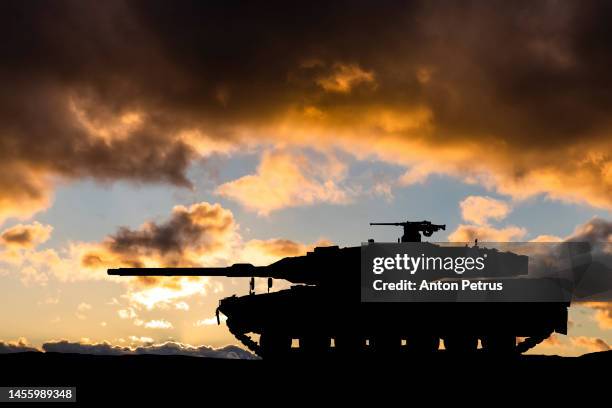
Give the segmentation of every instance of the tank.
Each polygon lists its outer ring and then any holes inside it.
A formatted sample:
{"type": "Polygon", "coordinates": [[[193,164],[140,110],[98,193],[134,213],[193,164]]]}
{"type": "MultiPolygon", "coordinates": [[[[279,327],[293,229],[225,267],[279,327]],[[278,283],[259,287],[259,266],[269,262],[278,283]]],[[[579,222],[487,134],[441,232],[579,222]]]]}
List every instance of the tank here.
{"type": "MultiPolygon", "coordinates": [[[[330,246],[317,248],[303,256],[284,258],[267,266],[254,266],[250,264],[237,264],[227,267],[203,268],[122,268],[108,270],[109,275],[132,276],[218,276],[251,278],[249,294],[242,296],[234,295],[220,300],[217,310],[217,322],[221,324],[220,314],[225,315],[228,329],[244,346],[265,359],[280,358],[290,355],[326,356],[339,355],[376,354],[388,356],[398,353],[432,354],[439,352],[443,343],[445,353],[465,354],[475,352],[480,341],[482,351],[499,355],[515,355],[525,352],[556,332],[566,334],[569,302],[521,302],[517,303],[441,302],[362,302],[360,296],[361,247],[346,247],[330,246]],[[255,278],[266,278],[268,282],[268,293],[255,293],[255,278]],[[294,284],[287,289],[270,292],[276,278],[294,284]]],[[[493,271],[497,275],[511,278],[527,274],[527,256],[476,247],[457,247],[457,251],[475,250],[488,252],[490,257],[501,257],[503,261],[496,264],[512,266],[493,271]]],[[[372,225],[395,225],[404,229],[400,242],[421,242],[421,234],[428,236],[446,227],[426,221],[413,222],[408,221],[396,223],[372,223],[372,225]]],[[[426,242],[427,248],[434,252],[441,247],[426,242]]],[[[439,279],[454,279],[439,275],[439,279]]]]}

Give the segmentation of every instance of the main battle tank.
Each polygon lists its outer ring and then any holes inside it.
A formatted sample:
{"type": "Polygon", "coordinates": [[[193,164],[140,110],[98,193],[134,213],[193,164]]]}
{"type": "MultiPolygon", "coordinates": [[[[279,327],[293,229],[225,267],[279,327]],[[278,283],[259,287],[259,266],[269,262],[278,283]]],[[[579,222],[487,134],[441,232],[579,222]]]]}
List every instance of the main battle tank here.
{"type": "MultiPolygon", "coordinates": [[[[360,353],[378,353],[386,355],[403,352],[430,353],[439,351],[441,339],[447,352],[464,353],[476,351],[479,339],[485,352],[501,354],[515,354],[524,352],[541,342],[554,332],[567,334],[567,302],[523,302],[519,303],[439,302],[362,302],[360,298],[360,266],[361,247],[346,247],[331,246],[317,248],[303,256],[288,257],[266,266],[254,266],[250,264],[235,264],[229,267],[205,268],[121,268],[108,270],[109,275],[132,276],[215,276],[251,278],[249,295],[223,298],[217,310],[217,321],[221,313],[227,317],[226,324],[232,334],[253,352],[265,358],[274,358],[289,355],[352,355],[360,353]],[[255,294],[254,278],[268,278],[268,293],[255,294]],[[281,279],[295,284],[289,288],[269,293],[273,279],[281,279]],[[523,338],[517,345],[517,337],[523,338]]],[[[412,222],[373,224],[403,226],[404,233],[399,242],[421,242],[421,234],[429,236],[446,226],[423,222],[412,222]]],[[[498,264],[510,264],[512,268],[498,273],[511,277],[527,274],[527,257],[492,250],[491,255],[506,258],[498,264]]],[[[438,245],[426,243],[435,251],[438,245]]]]}

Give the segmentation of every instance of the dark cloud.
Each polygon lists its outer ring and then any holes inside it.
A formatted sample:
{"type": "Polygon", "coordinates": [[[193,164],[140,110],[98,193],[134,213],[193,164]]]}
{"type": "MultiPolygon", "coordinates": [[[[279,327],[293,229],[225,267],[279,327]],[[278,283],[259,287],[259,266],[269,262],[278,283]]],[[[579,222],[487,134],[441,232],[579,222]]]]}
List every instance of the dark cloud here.
{"type": "Polygon", "coordinates": [[[63,340],[61,341],[43,343],[42,348],[46,352],[73,353],[99,355],[112,355],[116,356],[121,355],[147,354],[160,355],[180,355],[196,357],[221,358],[236,359],[257,359],[257,357],[247,351],[236,346],[227,346],[217,349],[207,346],[200,346],[196,347],[176,342],[167,342],[159,344],[153,344],[132,348],[113,345],[109,343],[91,343],[71,342],[63,340]]]}
{"type": "Polygon", "coordinates": [[[109,343],[97,343],[93,344],[76,342],[70,342],[66,340],[60,340],[62,341],[47,342],[42,345],[42,349],[46,352],[69,353],[100,355],[122,355],[131,353],[131,349],[127,347],[116,346],[109,343]]]}
{"type": "Polygon", "coordinates": [[[223,245],[223,238],[235,228],[234,219],[232,213],[217,204],[199,203],[188,208],[181,206],[175,207],[169,220],[160,224],[149,222],[145,224],[138,230],[134,230],[124,227],[120,228],[118,232],[110,237],[108,245],[113,252],[125,254],[156,252],[164,255],[170,253],[183,254],[187,248],[205,251],[214,250],[223,245]]]}
{"type": "MultiPolygon", "coordinates": [[[[221,141],[237,144],[245,138],[279,140],[270,128],[285,123],[290,112],[299,112],[297,123],[338,134],[349,128],[394,141],[384,157],[407,165],[431,156],[450,163],[449,150],[453,158],[450,173],[470,175],[474,168],[494,174],[489,183],[509,194],[520,195],[522,186],[530,185],[529,193],[549,193],[552,197],[583,201],[606,208],[612,205],[610,138],[612,98],[609,70],[612,60],[612,31],[609,27],[612,7],[609,2],[520,2],[488,1],[464,3],[440,2],[268,2],[264,4],[192,2],[112,1],[93,4],[76,1],[59,1],[49,5],[35,2],[5,1],[0,5],[3,64],[0,68],[3,90],[0,96],[0,202],[6,215],[24,215],[47,205],[52,175],[70,179],[88,177],[104,181],[127,179],[139,182],[166,182],[189,187],[185,171],[196,153],[221,141]],[[410,145],[419,142],[419,152],[410,145]]],[[[302,143],[332,143],[313,131],[302,143]]]]}
{"type": "Polygon", "coordinates": [[[597,217],[593,217],[592,219],[577,227],[573,234],[567,238],[568,241],[587,242],[597,247],[598,251],[609,252],[611,248],[610,244],[612,241],[612,221],[597,217]]]}
{"type": "MultiPolygon", "coordinates": [[[[137,267],[153,263],[163,266],[192,266],[200,264],[199,258],[203,255],[212,255],[230,247],[237,227],[231,212],[217,204],[210,204],[206,202],[200,202],[189,207],[181,206],[175,206],[168,220],[158,223],[151,221],[144,224],[139,229],[133,229],[122,227],[98,246],[84,253],[81,258],[81,265],[91,268],[102,267],[116,267],[120,265],[137,267]]],[[[146,285],[147,277],[139,279],[146,285]]],[[[153,281],[157,279],[148,278],[153,281]]]]}
{"type": "Polygon", "coordinates": [[[21,339],[15,342],[8,342],[0,341],[0,354],[16,353],[23,352],[37,352],[41,351],[37,349],[28,345],[26,341],[21,339]]]}
{"type": "Polygon", "coordinates": [[[612,222],[598,217],[594,217],[585,223],[577,227],[573,233],[566,240],[572,242],[587,242],[590,247],[590,257],[587,269],[577,269],[581,274],[576,290],[578,297],[590,301],[583,304],[596,310],[595,318],[603,329],[612,327],[611,319],[612,315],[612,222]]]}
{"type": "Polygon", "coordinates": [[[19,224],[5,230],[0,233],[0,244],[15,248],[32,248],[41,243],[46,241],[49,237],[53,228],[49,225],[45,225],[35,222],[28,225],[19,224]]]}

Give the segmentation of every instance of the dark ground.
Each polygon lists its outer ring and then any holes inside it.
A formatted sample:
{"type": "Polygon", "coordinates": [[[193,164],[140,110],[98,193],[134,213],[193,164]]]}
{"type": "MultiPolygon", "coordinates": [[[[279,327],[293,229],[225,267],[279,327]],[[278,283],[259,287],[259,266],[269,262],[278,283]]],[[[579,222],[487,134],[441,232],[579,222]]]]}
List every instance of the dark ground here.
{"type": "MultiPolygon", "coordinates": [[[[212,359],[178,356],[141,355],[121,356],[101,356],[49,353],[24,353],[0,355],[0,386],[43,386],[60,385],[77,387],[77,398],[80,403],[106,402],[106,406],[113,406],[127,399],[137,402],[174,400],[195,405],[217,407],[215,396],[231,403],[250,403],[256,406],[262,402],[288,404],[309,402],[320,403],[341,402],[357,398],[362,406],[369,402],[375,404],[390,400],[432,402],[468,400],[490,403],[495,406],[514,401],[533,402],[536,393],[547,402],[577,397],[583,402],[605,402],[612,392],[612,351],[588,354],[577,358],[550,356],[524,356],[501,360],[492,360],[484,355],[475,355],[470,358],[453,358],[443,354],[425,359],[412,356],[383,360],[365,357],[351,360],[296,360],[281,362],[212,359]]],[[[420,403],[415,406],[429,405],[420,403]]]]}

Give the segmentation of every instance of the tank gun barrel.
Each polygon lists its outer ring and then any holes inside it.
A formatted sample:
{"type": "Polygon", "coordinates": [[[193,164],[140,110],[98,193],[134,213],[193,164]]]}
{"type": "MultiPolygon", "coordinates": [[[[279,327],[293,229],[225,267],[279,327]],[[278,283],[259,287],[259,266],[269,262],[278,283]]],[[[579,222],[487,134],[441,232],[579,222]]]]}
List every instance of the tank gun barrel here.
{"type": "Polygon", "coordinates": [[[125,276],[212,276],[235,277],[276,277],[274,272],[267,267],[260,267],[249,264],[235,264],[228,267],[180,267],[158,268],[124,268],[108,269],[108,275],[125,276]]]}
{"type": "Polygon", "coordinates": [[[314,284],[320,282],[320,276],[312,269],[317,269],[304,262],[304,257],[293,257],[285,258],[270,265],[264,266],[255,266],[251,264],[241,263],[236,264],[226,267],[179,267],[157,268],[141,268],[135,267],[108,269],[107,271],[108,275],[123,276],[199,276],[222,277],[267,278],[286,280],[293,283],[314,284]]]}

